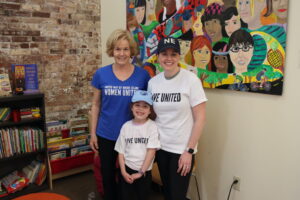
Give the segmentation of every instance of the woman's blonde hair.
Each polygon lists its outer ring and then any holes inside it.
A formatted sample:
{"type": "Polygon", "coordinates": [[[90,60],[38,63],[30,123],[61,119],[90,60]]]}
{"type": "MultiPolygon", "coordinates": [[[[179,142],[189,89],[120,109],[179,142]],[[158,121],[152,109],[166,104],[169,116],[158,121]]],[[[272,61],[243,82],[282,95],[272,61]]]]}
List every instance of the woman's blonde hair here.
{"type": "Polygon", "coordinates": [[[128,41],[129,42],[130,52],[130,56],[132,57],[138,55],[138,52],[137,45],[130,33],[126,30],[120,29],[116,29],[116,30],[112,32],[108,39],[106,43],[106,52],[109,57],[113,57],[113,53],[115,46],[117,42],[124,39],[128,41]]]}

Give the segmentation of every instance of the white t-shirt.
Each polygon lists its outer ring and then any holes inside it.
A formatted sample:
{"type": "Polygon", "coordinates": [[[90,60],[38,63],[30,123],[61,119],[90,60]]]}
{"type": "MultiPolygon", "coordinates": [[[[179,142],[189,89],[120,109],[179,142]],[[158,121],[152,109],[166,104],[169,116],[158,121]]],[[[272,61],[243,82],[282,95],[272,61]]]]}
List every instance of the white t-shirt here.
{"type": "MultiPolygon", "coordinates": [[[[155,122],[150,119],[148,119],[146,123],[142,124],[134,124],[132,120],[128,121],[122,126],[120,134],[115,145],[115,150],[120,153],[124,155],[125,160],[125,164],[130,168],[134,170],[140,170],[145,159],[147,151],[147,148],[151,148],[160,149],[160,143],[159,138],[158,129],[155,122]]],[[[153,160],[152,162],[147,171],[152,169],[153,160]]]]}
{"type": "MultiPolygon", "coordinates": [[[[192,107],[207,101],[200,79],[193,73],[181,68],[179,73],[173,78],[169,80],[165,78],[164,73],[160,73],[151,79],[148,84],[148,89],[152,94],[154,109],[157,115],[156,122],[160,135],[161,149],[173,153],[182,154],[186,148],[190,137],[193,125],[193,120],[192,107]]],[[[195,154],[197,150],[195,147],[195,154]]]]}

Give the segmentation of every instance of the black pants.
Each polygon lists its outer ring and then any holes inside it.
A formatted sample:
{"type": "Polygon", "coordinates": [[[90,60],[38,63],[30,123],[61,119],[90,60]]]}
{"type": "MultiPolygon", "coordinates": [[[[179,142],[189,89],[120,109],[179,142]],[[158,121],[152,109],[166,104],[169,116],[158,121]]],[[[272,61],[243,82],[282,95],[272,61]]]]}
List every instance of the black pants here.
{"type": "MultiPolygon", "coordinates": [[[[136,180],[131,184],[127,183],[121,174],[120,172],[120,176],[122,176],[119,178],[120,182],[121,192],[121,200],[132,200],[136,199],[141,200],[147,200],[148,198],[151,185],[152,176],[151,175],[151,171],[147,171],[144,176],[136,180]]],[[[137,173],[137,171],[133,170],[130,168],[126,166],[126,172],[129,174],[137,173]]]]}
{"type": "MultiPolygon", "coordinates": [[[[186,194],[188,189],[190,177],[191,175],[191,171],[185,176],[181,176],[180,173],[177,173],[178,165],[178,161],[181,155],[179,154],[172,153],[162,150],[160,150],[156,152],[156,159],[158,166],[161,178],[163,184],[163,188],[164,196],[165,200],[186,200],[186,194]]],[[[194,164],[194,157],[193,155],[192,162],[192,167],[194,164]]]]}
{"type": "Polygon", "coordinates": [[[115,141],[108,140],[104,138],[100,137],[98,137],[98,141],[99,151],[101,165],[101,171],[103,179],[104,195],[104,200],[117,200],[118,194],[118,190],[116,180],[117,169],[116,168],[116,162],[118,154],[114,149],[115,145],[115,141]]]}

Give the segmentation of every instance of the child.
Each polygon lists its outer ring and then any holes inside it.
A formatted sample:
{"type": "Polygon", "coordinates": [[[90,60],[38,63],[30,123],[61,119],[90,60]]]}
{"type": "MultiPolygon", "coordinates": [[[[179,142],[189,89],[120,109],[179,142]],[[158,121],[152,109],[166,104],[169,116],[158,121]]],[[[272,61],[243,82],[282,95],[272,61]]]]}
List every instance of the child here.
{"type": "Polygon", "coordinates": [[[122,176],[120,179],[121,193],[122,200],[133,199],[129,196],[135,193],[139,200],[143,200],[147,199],[151,183],[151,171],[156,149],[160,148],[159,136],[157,126],[153,120],[156,118],[152,105],[152,96],[150,92],[139,90],[137,90],[134,94],[132,98],[131,110],[134,118],[123,125],[115,146],[115,149],[119,154],[118,158],[122,176]]]}

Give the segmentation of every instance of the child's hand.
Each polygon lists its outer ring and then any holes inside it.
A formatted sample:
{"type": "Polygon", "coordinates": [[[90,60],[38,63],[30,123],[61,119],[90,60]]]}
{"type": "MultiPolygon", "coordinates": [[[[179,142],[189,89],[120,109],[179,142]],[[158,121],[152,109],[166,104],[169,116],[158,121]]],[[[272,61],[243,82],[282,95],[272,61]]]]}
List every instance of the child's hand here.
{"type": "Polygon", "coordinates": [[[133,173],[135,174],[131,174],[131,176],[133,180],[134,181],[142,177],[142,174],[140,173],[133,173]]]}
{"type": "Polygon", "coordinates": [[[134,180],[131,175],[130,175],[126,172],[124,173],[122,173],[123,178],[124,178],[127,183],[132,184],[134,180]]]}

